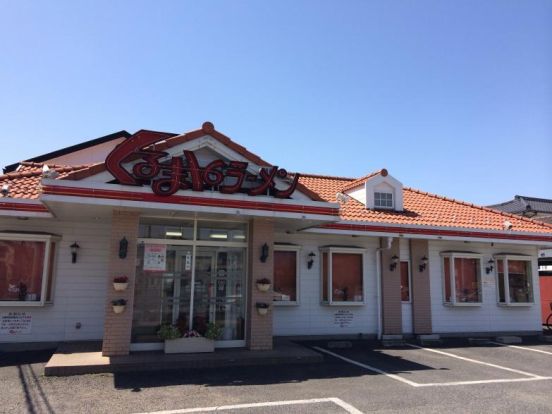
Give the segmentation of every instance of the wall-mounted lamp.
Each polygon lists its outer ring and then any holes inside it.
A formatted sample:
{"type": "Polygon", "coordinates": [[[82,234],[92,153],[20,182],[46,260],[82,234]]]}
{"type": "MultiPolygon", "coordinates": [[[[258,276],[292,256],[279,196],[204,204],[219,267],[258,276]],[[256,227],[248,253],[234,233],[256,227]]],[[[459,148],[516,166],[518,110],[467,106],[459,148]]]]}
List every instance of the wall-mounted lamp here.
{"type": "Polygon", "coordinates": [[[70,249],[72,257],[72,263],[76,263],[78,250],[80,249],[80,247],[76,241],[71,245],[70,244],[70,249]]]}
{"type": "Polygon", "coordinates": [[[395,255],[393,255],[390,260],[390,265],[389,267],[390,271],[394,271],[396,268],[399,262],[399,257],[395,255]]]}
{"type": "Polygon", "coordinates": [[[128,242],[125,236],[124,238],[120,240],[119,245],[119,258],[122,259],[126,258],[127,256],[128,246],[128,242]]]}
{"type": "Polygon", "coordinates": [[[307,265],[308,269],[311,269],[313,265],[314,261],[314,257],[317,255],[313,252],[310,252],[308,255],[308,260],[307,265]]]}
{"type": "Polygon", "coordinates": [[[486,273],[486,274],[490,274],[494,269],[494,263],[495,263],[493,259],[492,258],[487,262],[486,273]]]}
{"type": "Polygon", "coordinates": [[[421,272],[423,272],[426,268],[429,261],[427,257],[425,256],[424,256],[420,259],[419,270],[421,272]]]}
{"type": "Polygon", "coordinates": [[[263,263],[265,263],[268,257],[269,253],[269,246],[265,242],[261,248],[261,252],[260,261],[263,263]]]}

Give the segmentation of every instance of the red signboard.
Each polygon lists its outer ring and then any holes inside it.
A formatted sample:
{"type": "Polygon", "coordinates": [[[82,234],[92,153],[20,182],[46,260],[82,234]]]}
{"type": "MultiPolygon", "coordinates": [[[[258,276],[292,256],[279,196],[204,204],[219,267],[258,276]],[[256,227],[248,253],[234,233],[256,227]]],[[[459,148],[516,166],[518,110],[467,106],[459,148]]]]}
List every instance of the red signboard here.
{"type": "Polygon", "coordinates": [[[167,160],[168,153],[146,148],[160,140],[158,134],[138,134],[119,145],[106,157],[106,168],[122,185],[143,185],[149,183],[154,193],[161,196],[170,196],[181,190],[205,191],[215,189],[224,194],[231,194],[241,192],[252,196],[261,195],[268,195],[279,198],[289,198],[297,186],[299,174],[295,174],[289,181],[284,181],[288,176],[287,171],[276,166],[260,168],[258,175],[247,172],[248,163],[241,161],[226,161],[219,159],[213,161],[202,167],[192,151],[183,151],[183,156],[174,156],[167,160]],[[142,160],[134,165],[130,171],[124,168],[123,163],[138,158],[142,160]],[[278,189],[275,182],[277,178],[287,183],[287,189],[278,189]]]}

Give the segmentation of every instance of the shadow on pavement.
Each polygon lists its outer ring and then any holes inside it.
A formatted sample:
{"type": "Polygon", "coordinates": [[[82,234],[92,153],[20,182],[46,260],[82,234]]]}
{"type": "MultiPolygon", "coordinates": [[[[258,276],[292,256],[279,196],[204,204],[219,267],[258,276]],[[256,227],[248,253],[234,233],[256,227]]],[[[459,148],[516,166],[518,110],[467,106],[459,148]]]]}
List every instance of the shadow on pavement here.
{"type": "MultiPolygon", "coordinates": [[[[249,385],[263,385],[283,383],[301,383],[309,380],[347,378],[379,374],[343,361],[328,355],[324,355],[324,362],[318,364],[288,365],[284,364],[259,367],[251,366],[185,370],[174,370],[161,372],[121,373],[114,374],[114,384],[117,389],[131,389],[137,392],[144,388],[149,388],[176,385],[232,386],[249,385]]],[[[406,371],[435,370],[434,368],[396,357],[384,354],[375,349],[373,343],[365,341],[350,341],[352,345],[351,349],[341,350],[331,350],[339,354],[366,363],[374,358],[397,374],[406,371]]],[[[310,341],[301,343],[310,347],[317,346],[327,349],[327,341],[310,341]]]]}
{"type": "Polygon", "coordinates": [[[55,351],[55,349],[49,349],[45,350],[24,351],[20,352],[0,352],[0,367],[16,366],[20,365],[40,363],[46,363],[51,357],[55,351]]]}

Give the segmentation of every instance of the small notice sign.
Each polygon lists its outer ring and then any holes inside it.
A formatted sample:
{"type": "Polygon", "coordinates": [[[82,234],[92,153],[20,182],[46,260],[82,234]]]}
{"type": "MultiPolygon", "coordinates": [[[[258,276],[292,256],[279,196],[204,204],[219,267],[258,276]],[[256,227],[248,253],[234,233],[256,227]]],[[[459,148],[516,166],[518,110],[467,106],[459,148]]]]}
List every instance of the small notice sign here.
{"type": "Polygon", "coordinates": [[[0,335],[8,335],[27,334],[31,334],[32,315],[26,312],[8,312],[0,314],[0,335]]]}
{"type": "Polygon", "coordinates": [[[144,249],[144,260],[143,271],[155,271],[162,272],[166,271],[166,245],[149,244],[145,244],[144,249]]]}
{"type": "Polygon", "coordinates": [[[334,324],[342,328],[349,327],[350,327],[353,321],[354,317],[354,315],[352,311],[348,310],[338,310],[334,315],[334,324]]]}
{"type": "Polygon", "coordinates": [[[185,261],[185,271],[190,271],[191,269],[191,252],[187,251],[189,252],[186,252],[185,261]]]}

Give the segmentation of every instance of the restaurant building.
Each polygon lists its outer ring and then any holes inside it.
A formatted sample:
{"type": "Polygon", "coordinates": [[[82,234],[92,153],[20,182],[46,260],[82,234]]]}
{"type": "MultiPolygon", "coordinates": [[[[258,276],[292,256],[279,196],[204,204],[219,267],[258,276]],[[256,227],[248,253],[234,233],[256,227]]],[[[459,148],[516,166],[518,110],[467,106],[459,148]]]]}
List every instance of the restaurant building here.
{"type": "Polygon", "coordinates": [[[203,333],[211,321],[222,328],[216,347],[246,347],[252,350],[271,349],[274,336],[318,336],[361,335],[371,337],[420,335],[535,334],[541,331],[537,262],[537,250],[552,247],[552,225],[409,188],[383,168],[358,179],[291,172],[264,160],[216,130],[206,121],[199,130],[178,134],[142,130],[132,135],[124,131],[5,167],[0,184],[0,343],[15,343],[102,340],[104,355],[124,355],[130,351],[155,350],[163,347],[156,334],[162,322],[203,333]]]}

